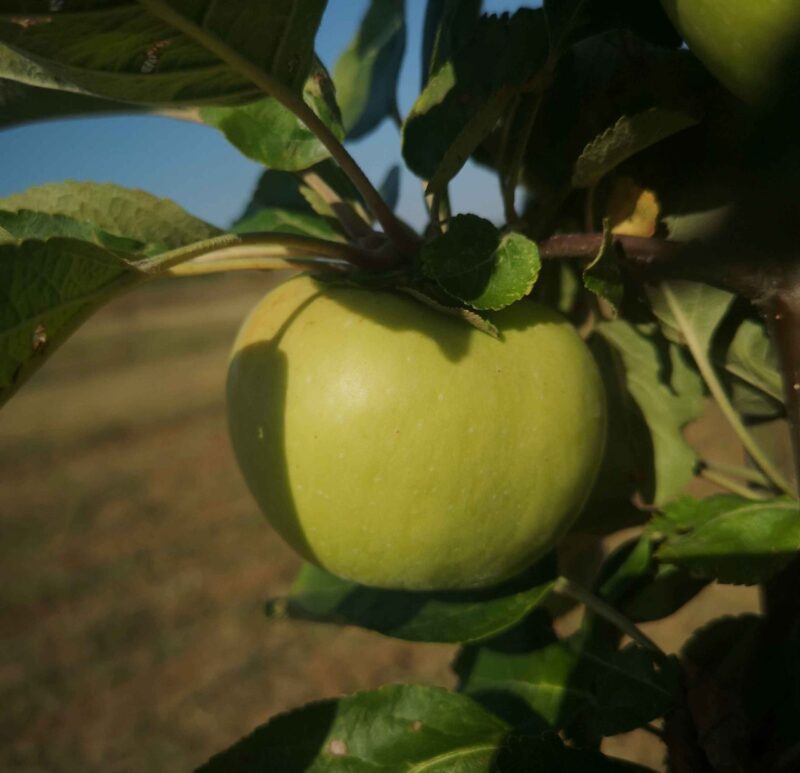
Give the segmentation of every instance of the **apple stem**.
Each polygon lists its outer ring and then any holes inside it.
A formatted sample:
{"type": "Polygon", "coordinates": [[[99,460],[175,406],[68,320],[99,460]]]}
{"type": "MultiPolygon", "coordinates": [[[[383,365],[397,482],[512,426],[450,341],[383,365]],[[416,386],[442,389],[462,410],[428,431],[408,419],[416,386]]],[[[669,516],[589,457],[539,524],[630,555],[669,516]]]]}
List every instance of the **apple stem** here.
{"type": "Polygon", "coordinates": [[[251,81],[268,95],[274,98],[301,120],[326,148],[355,186],[383,228],[386,234],[397,246],[401,252],[410,256],[417,252],[421,243],[417,235],[395,215],[369,180],[361,168],[330,129],[299,96],[289,88],[230,46],[226,42],[174,9],[164,0],[138,0],[150,13],[192,38],[251,81]]]}
{"type": "Polygon", "coordinates": [[[585,605],[587,609],[606,620],[639,644],[666,657],[666,653],[636,625],[629,619],[605,601],[587,589],[562,576],[555,580],[554,591],[585,605]]]}

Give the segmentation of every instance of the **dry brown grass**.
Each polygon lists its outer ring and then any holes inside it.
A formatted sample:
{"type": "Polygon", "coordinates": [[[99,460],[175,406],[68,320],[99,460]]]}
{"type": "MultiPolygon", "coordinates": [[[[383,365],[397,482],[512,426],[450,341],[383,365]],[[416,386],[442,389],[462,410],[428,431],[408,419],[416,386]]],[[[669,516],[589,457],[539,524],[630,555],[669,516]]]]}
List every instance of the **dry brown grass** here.
{"type": "MultiPolygon", "coordinates": [[[[223,417],[223,386],[227,351],[241,318],[269,284],[267,278],[239,277],[151,289],[123,298],[93,319],[0,414],[0,769],[22,771],[174,771],[190,769],[273,714],[307,701],[402,680],[451,685],[451,646],[405,644],[355,630],[268,620],[261,613],[265,598],[286,591],[298,562],[266,525],[243,486],[229,449],[223,417]]],[[[671,620],[648,631],[672,651],[699,621],[731,609],[752,608],[752,593],[711,591],[671,620]]],[[[650,740],[633,737],[608,742],[615,753],[636,756],[658,767],[661,753],[650,740]]]]}

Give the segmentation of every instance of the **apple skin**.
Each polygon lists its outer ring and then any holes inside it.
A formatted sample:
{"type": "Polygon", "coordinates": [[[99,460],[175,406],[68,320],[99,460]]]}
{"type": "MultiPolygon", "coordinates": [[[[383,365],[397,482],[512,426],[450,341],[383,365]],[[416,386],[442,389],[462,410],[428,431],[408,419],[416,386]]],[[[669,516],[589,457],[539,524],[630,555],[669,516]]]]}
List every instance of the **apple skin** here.
{"type": "Polygon", "coordinates": [[[573,522],[592,487],[603,453],[606,431],[606,399],[600,374],[588,349],[569,323],[552,310],[524,300],[491,317],[502,333],[501,341],[400,293],[321,283],[298,276],[269,293],[245,320],[232,350],[227,387],[229,429],[235,454],[251,492],[275,529],[302,557],[344,578],[375,587],[420,590],[486,587],[514,576],[548,551],[573,522]]]}
{"type": "Polygon", "coordinates": [[[746,102],[757,104],[770,95],[778,88],[775,81],[784,58],[791,53],[791,47],[800,45],[800,2],[796,0],[661,0],[664,8],[692,51],[729,90],[746,102]]]}

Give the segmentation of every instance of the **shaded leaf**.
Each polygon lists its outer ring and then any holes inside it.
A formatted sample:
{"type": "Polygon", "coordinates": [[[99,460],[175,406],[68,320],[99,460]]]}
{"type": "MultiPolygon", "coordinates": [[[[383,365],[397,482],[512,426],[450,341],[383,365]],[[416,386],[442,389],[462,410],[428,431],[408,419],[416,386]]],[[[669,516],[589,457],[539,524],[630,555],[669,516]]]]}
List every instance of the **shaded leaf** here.
{"type": "Polygon", "coordinates": [[[662,540],[656,552],[657,560],[683,567],[697,576],[734,584],[757,584],[770,578],[800,552],[800,503],[787,497],[762,502],[755,502],[733,495],[719,495],[700,500],[684,497],[666,507],[662,515],[654,518],[647,528],[651,535],[662,540]]]}
{"type": "Polygon", "coordinates": [[[543,97],[525,154],[524,178],[535,194],[526,217],[534,226],[533,234],[538,235],[540,229],[546,229],[572,188],[572,180],[576,163],[586,147],[625,116],[636,115],[652,108],[692,115],[703,112],[708,76],[688,52],[657,47],[640,40],[620,29],[579,41],[569,48],[561,57],[554,71],[551,83],[543,97]]]}
{"type": "Polygon", "coordinates": [[[423,89],[431,76],[435,74],[472,35],[478,22],[483,0],[428,0],[424,24],[422,46],[422,77],[421,88],[423,89]]]}
{"type": "MultiPolygon", "coordinates": [[[[330,156],[329,151],[301,120],[274,98],[268,97],[243,105],[234,107],[215,106],[200,108],[201,119],[223,132],[228,140],[244,155],[275,170],[296,171],[306,169],[330,156]]],[[[303,88],[303,98],[306,103],[334,134],[339,140],[343,139],[344,132],[330,79],[321,64],[317,63],[303,88]]]]}
{"type": "Polygon", "coordinates": [[[543,0],[553,46],[562,49],[580,39],[611,29],[627,29],[652,42],[667,46],[677,47],[682,42],[658,0],[543,0]]]}
{"type": "Polygon", "coordinates": [[[395,209],[399,201],[400,191],[400,169],[399,165],[395,164],[389,170],[380,185],[378,190],[382,198],[391,209],[395,209]]]}
{"type": "Polygon", "coordinates": [[[587,671],[593,680],[593,689],[597,697],[597,707],[589,718],[590,726],[600,735],[613,735],[632,730],[665,715],[676,705],[679,688],[677,662],[672,658],[665,658],[648,650],[631,644],[618,651],[611,651],[607,653],[583,652],[583,656],[587,661],[587,671]]]}
{"type": "Polygon", "coordinates": [[[458,690],[472,697],[494,713],[513,724],[525,722],[556,730],[568,727],[581,713],[595,709],[595,695],[577,679],[580,653],[574,641],[557,639],[545,614],[536,612],[511,629],[483,643],[462,647],[452,667],[459,680],[458,690]]]}
{"type": "Polygon", "coordinates": [[[406,31],[405,26],[404,0],[371,0],[355,37],[341,56],[334,69],[334,81],[336,85],[336,94],[347,136],[351,139],[357,139],[372,131],[387,117],[397,112],[396,97],[397,82],[405,48],[406,31]]]}
{"type": "Polygon", "coordinates": [[[613,735],[634,729],[666,713],[674,704],[677,692],[676,663],[632,644],[620,651],[596,643],[587,628],[564,640],[557,640],[543,618],[535,614],[518,626],[489,641],[463,648],[454,664],[460,689],[509,722],[569,731],[576,721],[589,728],[599,736],[613,735]]]}
{"type": "MultiPolygon", "coordinates": [[[[231,102],[257,98],[261,94],[249,79],[236,72],[198,42],[155,16],[145,5],[119,0],[84,0],[79,12],[59,12],[47,4],[8,0],[3,5],[4,16],[0,23],[0,40],[38,64],[42,72],[38,86],[58,83],[60,88],[128,102],[188,105],[231,102]]],[[[279,82],[299,92],[312,62],[314,40],[326,0],[273,0],[268,4],[254,0],[226,0],[225,4],[204,0],[187,0],[181,3],[159,3],[173,13],[200,27],[203,33],[224,42],[279,82]]]]}
{"type": "Polygon", "coordinates": [[[653,500],[655,504],[662,504],[675,497],[693,477],[697,456],[682,436],[682,427],[700,416],[703,410],[703,384],[698,374],[686,363],[677,347],[665,343],[651,326],[634,326],[622,319],[598,324],[597,330],[619,353],[625,369],[625,382],[628,390],[640,409],[649,428],[652,440],[655,470],[655,489],[653,500]]]}
{"type": "Polygon", "coordinates": [[[146,276],[129,262],[126,255],[94,244],[70,238],[55,237],[45,241],[30,240],[0,244],[0,403],[6,402],[16,390],[69,335],[97,308],[112,297],[143,280],[146,276]]]}
{"type": "Polygon", "coordinates": [[[482,16],[470,39],[443,64],[430,79],[414,105],[403,126],[403,156],[411,170],[421,177],[430,181],[429,192],[440,192],[459,170],[482,139],[493,129],[506,106],[523,85],[537,73],[547,60],[548,50],[542,10],[522,8],[511,17],[482,16]]]}
{"type": "Polygon", "coordinates": [[[591,292],[607,301],[612,307],[615,313],[618,312],[623,296],[624,289],[619,259],[608,222],[604,221],[603,243],[596,257],[584,268],[582,276],[584,285],[591,292]]]}
{"type": "Polygon", "coordinates": [[[549,595],[555,570],[544,560],[514,581],[489,589],[461,592],[415,592],[374,589],[338,578],[312,565],[304,564],[287,597],[268,602],[267,615],[273,617],[286,617],[360,626],[392,637],[414,641],[453,642],[475,641],[492,636],[516,623],[549,595]]]}
{"type": "Polygon", "coordinates": [[[452,218],[448,231],[423,246],[420,256],[422,270],[425,275],[436,281],[443,290],[455,298],[477,309],[500,309],[529,294],[536,280],[542,263],[536,244],[520,234],[510,233],[502,236],[490,222],[474,215],[459,215],[452,218]]]}
{"type": "Polygon", "coordinates": [[[220,230],[191,215],[169,199],[159,198],[140,190],[124,188],[113,184],[69,181],[61,183],[50,183],[30,188],[23,192],[0,199],[0,210],[14,211],[25,209],[53,215],[61,215],[93,225],[107,233],[135,240],[151,246],[153,250],[178,248],[219,234],[220,230]]]}
{"type": "Polygon", "coordinates": [[[686,112],[659,108],[651,108],[637,114],[621,116],[617,122],[606,130],[587,145],[575,163],[572,179],[572,186],[580,188],[593,186],[604,176],[632,156],[644,149],[659,142],[669,136],[698,123],[700,119],[686,112]]]}
{"type": "Polygon", "coordinates": [[[674,613],[695,596],[707,585],[707,580],[695,578],[679,567],[656,563],[653,555],[655,546],[648,537],[644,536],[625,543],[612,553],[603,565],[598,582],[598,592],[631,620],[638,623],[661,619],[674,613]]]}

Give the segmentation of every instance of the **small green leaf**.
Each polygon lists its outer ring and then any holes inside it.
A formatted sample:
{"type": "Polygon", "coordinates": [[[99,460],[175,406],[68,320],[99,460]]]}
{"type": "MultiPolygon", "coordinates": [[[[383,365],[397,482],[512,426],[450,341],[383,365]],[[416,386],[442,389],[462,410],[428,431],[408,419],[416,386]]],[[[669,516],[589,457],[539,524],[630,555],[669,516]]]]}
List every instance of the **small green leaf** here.
{"type": "Polygon", "coordinates": [[[751,319],[745,319],[739,326],[726,352],[724,361],[726,370],[748,384],[780,403],[783,399],[782,381],[778,365],[777,352],[763,324],[751,319]]]}
{"type": "Polygon", "coordinates": [[[666,507],[663,515],[654,518],[649,527],[650,534],[664,537],[655,554],[659,561],[680,566],[697,576],[733,584],[754,584],[766,581],[800,552],[800,503],[785,496],[765,502],[755,502],[734,496],[720,495],[701,500],[685,497],[666,507]]]}
{"type": "MultiPolygon", "coordinates": [[[[223,132],[228,140],[244,155],[275,170],[297,171],[305,169],[329,157],[330,153],[302,121],[274,98],[268,97],[238,107],[204,107],[199,111],[202,120],[223,132]]],[[[339,139],[343,139],[344,133],[330,78],[322,65],[317,62],[303,89],[303,97],[306,103],[339,139]]]]}
{"type": "Polygon", "coordinates": [[[55,237],[46,241],[30,240],[0,244],[0,404],[4,403],[16,390],[69,335],[97,308],[112,297],[142,281],[146,277],[123,254],[77,239],[55,237]]]}
{"type": "Polygon", "coordinates": [[[491,132],[509,102],[528,80],[544,66],[548,53],[545,27],[541,9],[522,8],[511,17],[482,16],[472,37],[442,65],[430,79],[414,105],[403,126],[403,155],[410,169],[422,178],[430,181],[429,192],[441,193],[483,138],[491,132]]]}
{"type": "Polygon", "coordinates": [[[475,641],[492,636],[516,623],[549,595],[553,582],[554,569],[544,560],[516,580],[490,589],[460,592],[416,592],[381,590],[359,585],[336,577],[312,565],[304,565],[287,597],[268,602],[267,615],[271,617],[286,617],[360,626],[392,637],[414,641],[451,642],[475,641]]]}
{"type": "Polygon", "coordinates": [[[624,365],[626,387],[639,407],[650,430],[654,455],[656,486],[653,500],[655,504],[662,504],[674,498],[693,477],[697,458],[695,453],[683,437],[681,429],[688,423],[701,415],[704,407],[702,379],[686,362],[677,346],[667,344],[653,326],[634,326],[622,319],[598,324],[597,330],[618,352],[624,365]]]}
{"type": "Polygon", "coordinates": [[[476,309],[499,310],[527,295],[534,285],[541,266],[541,261],[536,244],[520,234],[510,233],[502,236],[490,222],[474,215],[458,215],[452,219],[448,231],[423,246],[420,258],[423,273],[438,283],[446,293],[476,309]]]}
{"type": "Polygon", "coordinates": [[[343,123],[349,139],[357,139],[372,131],[386,118],[397,112],[396,97],[397,82],[405,48],[406,31],[405,27],[404,0],[371,0],[356,36],[337,62],[334,71],[337,99],[341,109],[343,123]]]}
{"type": "Polygon", "coordinates": [[[259,232],[259,231],[288,233],[311,236],[332,241],[346,241],[337,223],[314,213],[299,212],[271,207],[259,210],[238,221],[232,230],[237,233],[259,232]]]}
{"type": "Polygon", "coordinates": [[[606,300],[612,307],[614,312],[618,312],[623,296],[624,289],[621,270],[617,253],[609,223],[605,220],[603,232],[603,242],[600,250],[597,255],[585,268],[583,272],[583,282],[585,287],[597,296],[606,300]]]}
{"type": "MultiPolygon", "coordinates": [[[[68,181],[61,183],[49,183],[0,199],[0,210],[14,211],[25,209],[53,215],[63,215],[78,221],[90,224],[107,233],[150,245],[153,252],[159,247],[164,250],[176,248],[220,234],[220,230],[191,215],[169,199],[159,198],[140,190],[128,189],[112,184],[68,181]]],[[[44,239],[48,234],[44,232],[36,236],[44,239]]]]}
{"type": "MultiPolygon", "coordinates": [[[[48,4],[10,0],[2,5],[4,13],[0,23],[0,40],[38,65],[39,73],[27,76],[38,78],[39,84],[133,103],[187,105],[229,103],[258,97],[260,92],[249,79],[220,60],[205,45],[162,20],[143,4],[84,0],[76,10],[54,13],[48,4]],[[47,13],[39,23],[29,23],[30,14],[47,13]]],[[[311,66],[314,40],[326,0],[276,0],[266,4],[258,0],[227,0],[223,3],[200,0],[182,4],[162,0],[157,5],[201,29],[201,34],[225,43],[280,83],[299,92],[311,66]]]]}
{"type": "Polygon", "coordinates": [[[621,116],[618,121],[587,145],[575,163],[571,185],[578,188],[591,187],[609,172],[637,153],[684,129],[697,124],[700,119],[686,112],[655,107],[636,114],[621,116]]]}
{"type": "Polygon", "coordinates": [[[676,319],[666,299],[665,287],[681,309],[691,333],[703,351],[708,352],[715,331],[727,312],[734,298],[732,293],[702,283],[677,280],[649,287],[648,292],[653,311],[661,324],[665,335],[671,340],[681,344],[686,343],[686,332],[676,319]]]}

